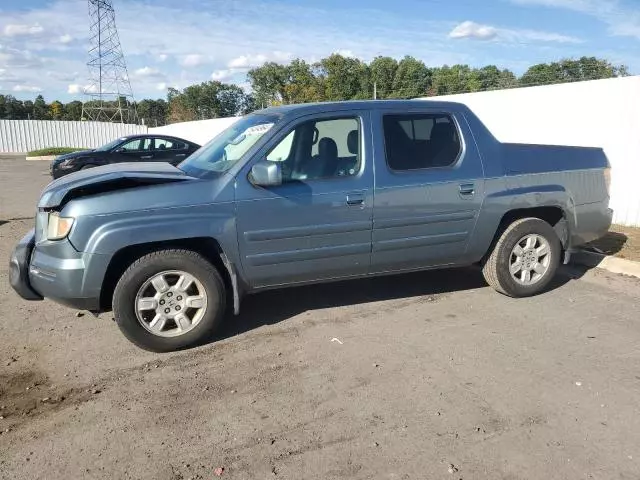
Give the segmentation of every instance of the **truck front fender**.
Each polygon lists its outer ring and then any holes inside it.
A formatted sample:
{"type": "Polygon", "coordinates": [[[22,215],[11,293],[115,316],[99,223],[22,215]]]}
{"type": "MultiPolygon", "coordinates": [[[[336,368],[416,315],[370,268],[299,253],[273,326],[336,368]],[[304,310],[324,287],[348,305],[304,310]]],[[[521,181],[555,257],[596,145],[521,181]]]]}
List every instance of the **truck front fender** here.
{"type": "Polygon", "coordinates": [[[211,258],[218,257],[220,266],[225,268],[233,288],[234,310],[238,311],[240,292],[240,286],[243,282],[238,252],[233,204],[217,205],[215,210],[196,207],[185,208],[121,215],[88,217],[81,219],[75,227],[70,237],[70,241],[76,249],[82,252],[87,261],[83,283],[85,289],[93,291],[104,283],[107,269],[111,270],[111,261],[115,255],[124,250],[147,245],[175,244],[181,242],[198,243],[197,248],[211,258]],[[212,242],[201,241],[198,239],[211,239],[212,242]],[[213,247],[219,245],[219,250],[213,247]]]}

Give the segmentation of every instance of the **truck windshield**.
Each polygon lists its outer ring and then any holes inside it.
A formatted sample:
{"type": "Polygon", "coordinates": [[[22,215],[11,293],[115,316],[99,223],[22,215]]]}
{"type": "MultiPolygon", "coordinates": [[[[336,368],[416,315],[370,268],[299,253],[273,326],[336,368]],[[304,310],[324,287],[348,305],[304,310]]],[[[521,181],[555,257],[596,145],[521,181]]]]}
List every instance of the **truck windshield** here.
{"type": "Polygon", "coordinates": [[[200,178],[225,172],[232,168],[258,140],[276,124],[280,117],[275,115],[252,114],[243,118],[229,127],[204,146],[199,149],[177,167],[189,175],[200,178]]]}

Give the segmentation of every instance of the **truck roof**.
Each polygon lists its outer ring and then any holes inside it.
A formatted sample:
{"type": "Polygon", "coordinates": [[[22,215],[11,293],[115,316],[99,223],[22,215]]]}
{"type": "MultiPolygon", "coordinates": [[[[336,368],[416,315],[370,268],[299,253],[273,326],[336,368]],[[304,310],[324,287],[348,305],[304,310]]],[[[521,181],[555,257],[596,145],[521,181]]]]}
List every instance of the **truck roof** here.
{"type": "Polygon", "coordinates": [[[428,103],[431,108],[437,109],[440,108],[450,110],[457,110],[465,107],[461,104],[456,102],[426,100],[353,100],[349,101],[327,102],[285,105],[275,107],[271,107],[261,110],[255,113],[283,115],[294,113],[300,114],[304,113],[309,114],[325,112],[359,109],[375,110],[392,109],[403,108],[401,109],[420,108],[424,108],[428,103]]]}

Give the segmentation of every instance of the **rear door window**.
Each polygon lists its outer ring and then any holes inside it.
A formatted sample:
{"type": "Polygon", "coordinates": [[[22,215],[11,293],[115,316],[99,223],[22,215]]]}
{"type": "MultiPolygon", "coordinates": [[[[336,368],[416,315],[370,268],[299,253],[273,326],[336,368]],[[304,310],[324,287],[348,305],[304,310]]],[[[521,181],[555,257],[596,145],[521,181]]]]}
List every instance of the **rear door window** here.
{"type": "Polygon", "coordinates": [[[383,115],[383,123],[386,160],[390,169],[397,171],[402,171],[422,169],[450,167],[456,163],[462,149],[458,129],[452,117],[446,114],[400,114],[396,115],[383,115]]]}

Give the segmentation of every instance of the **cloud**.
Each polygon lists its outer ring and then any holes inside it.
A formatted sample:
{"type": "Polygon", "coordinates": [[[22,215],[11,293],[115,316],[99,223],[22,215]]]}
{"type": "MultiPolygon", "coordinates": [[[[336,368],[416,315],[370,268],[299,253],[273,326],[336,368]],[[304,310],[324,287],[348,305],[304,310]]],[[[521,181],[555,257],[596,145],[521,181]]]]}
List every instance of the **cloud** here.
{"type": "Polygon", "coordinates": [[[157,58],[159,62],[163,62],[167,60],[168,56],[167,54],[159,54],[157,58]]]}
{"type": "Polygon", "coordinates": [[[67,89],[67,93],[72,94],[76,94],[83,93],[83,88],[81,85],[77,84],[70,84],[67,89]]]}
{"type": "Polygon", "coordinates": [[[537,41],[544,42],[571,43],[582,43],[581,39],[574,37],[556,33],[534,30],[522,29],[518,30],[502,29],[498,31],[500,37],[517,42],[537,41]]]}
{"type": "Polygon", "coordinates": [[[163,76],[161,72],[157,69],[151,67],[145,66],[134,71],[134,75],[138,76],[139,77],[154,77],[163,76]]]}
{"type": "Polygon", "coordinates": [[[38,23],[30,25],[26,24],[8,24],[4,27],[3,32],[6,37],[15,37],[37,35],[43,32],[44,28],[38,23]]]}
{"type": "Polygon", "coordinates": [[[218,70],[213,72],[211,75],[211,80],[216,81],[225,82],[230,80],[237,72],[237,70],[231,69],[221,69],[223,70],[218,70]]]}
{"type": "Polygon", "coordinates": [[[611,35],[618,36],[625,36],[640,39],[640,10],[636,8],[626,8],[619,0],[509,0],[515,4],[525,6],[535,6],[565,9],[591,16],[607,24],[611,35]]]}
{"type": "Polygon", "coordinates": [[[71,94],[98,93],[98,87],[94,85],[85,85],[83,86],[79,84],[70,84],[68,86],[67,93],[71,94]]]}
{"type": "Polygon", "coordinates": [[[19,84],[14,86],[12,90],[15,92],[17,92],[24,93],[22,92],[37,93],[42,92],[42,88],[38,87],[39,86],[25,85],[19,84]]]}
{"type": "Polygon", "coordinates": [[[477,40],[500,40],[515,43],[540,42],[575,43],[581,43],[580,39],[562,34],[528,29],[516,29],[500,28],[488,25],[479,24],[471,21],[465,21],[458,25],[449,33],[449,37],[453,39],[463,39],[467,38],[477,40]]]}
{"type": "Polygon", "coordinates": [[[471,38],[482,40],[487,40],[495,38],[497,36],[497,32],[496,28],[487,25],[483,25],[470,21],[465,21],[458,25],[449,33],[449,37],[454,39],[471,38]]]}
{"type": "Polygon", "coordinates": [[[353,58],[357,58],[357,57],[352,50],[346,49],[339,49],[333,52],[333,53],[344,57],[353,58]]]}
{"type": "Polygon", "coordinates": [[[63,44],[67,44],[71,43],[74,39],[71,35],[67,34],[66,34],[59,36],[59,42],[63,44]]]}
{"type": "Polygon", "coordinates": [[[161,82],[156,84],[156,90],[163,91],[167,90],[168,86],[166,82],[161,82]]]}
{"type": "Polygon", "coordinates": [[[249,70],[261,66],[265,63],[270,61],[281,62],[285,62],[291,59],[292,55],[289,53],[279,51],[275,51],[268,55],[262,54],[251,55],[253,54],[242,55],[232,59],[228,62],[227,67],[234,70],[249,70]]]}
{"type": "Polygon", "coordinates": [[[227,62],[227,68],[214,71],[210,77],[213,81],[227,82],[233,79],[237,74],[242,73],[254,68],[261,66],[265,63],[270,61],[281,62],[287,62],[292,58],[292,54],[276,51],[269,54],[249,54],[236,57],[227,62]]]}
{"type": "Polygon", "coordinates": [[[185,67],[195,67],[206,63],[206,59],[203,55],[197,54],[188,54],[181,60],[181,65],[185,67]]]}
{"type": "Polygon", "coordinates": [[[31,69],[36,69],[42,66],[43,62],[42,58],[39,57],[26,50],[22,50],[17,48],[7,47],[0,45],[0,64],[6,67],[31,69]]]}

